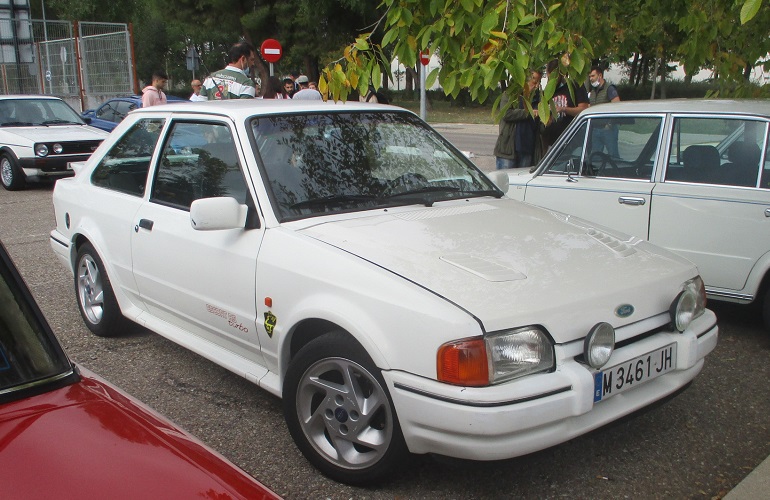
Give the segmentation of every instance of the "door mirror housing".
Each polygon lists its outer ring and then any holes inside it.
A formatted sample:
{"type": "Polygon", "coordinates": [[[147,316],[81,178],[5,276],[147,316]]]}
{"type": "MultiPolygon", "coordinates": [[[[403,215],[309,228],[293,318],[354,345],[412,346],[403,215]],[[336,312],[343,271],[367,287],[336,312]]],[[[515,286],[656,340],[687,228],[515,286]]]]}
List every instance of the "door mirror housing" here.
{"type": "Polygon", "coordinates": [[[220,230],[244,228],[247,220],[248,206],[239,204],[233,197],[214,197],[210,198],[204,198],[193,201],[190,208],[190,218],[192,229],[205,231],[210,230],[220,230]]]}

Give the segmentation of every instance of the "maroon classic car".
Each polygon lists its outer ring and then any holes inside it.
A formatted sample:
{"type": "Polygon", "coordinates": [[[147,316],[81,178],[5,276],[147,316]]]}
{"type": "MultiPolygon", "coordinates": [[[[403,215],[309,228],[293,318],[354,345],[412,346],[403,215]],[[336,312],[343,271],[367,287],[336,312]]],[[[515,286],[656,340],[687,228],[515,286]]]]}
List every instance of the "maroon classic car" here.
{"type": "Polygon", "coordinates": [[[52,498],[148,498],[181,499],[201,498],[218,499],[241,498],[250,499],[279,498],[276,494],[192,436],[149,408],[67,358],[4,248],[0,242],[0,470],[3,478],[0,487],[0,497],[19,499],[52,498]]]}

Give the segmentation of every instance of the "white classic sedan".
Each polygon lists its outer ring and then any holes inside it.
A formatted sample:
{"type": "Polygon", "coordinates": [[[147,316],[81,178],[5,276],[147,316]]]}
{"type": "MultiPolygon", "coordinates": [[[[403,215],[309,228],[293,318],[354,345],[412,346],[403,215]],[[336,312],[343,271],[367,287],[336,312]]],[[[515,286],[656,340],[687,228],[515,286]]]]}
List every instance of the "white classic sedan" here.
{"type": "Polygon", "coordinates": [[[108,134],[101,130],[91,127],[66,103],[57,97],[38,95],[0,95],[0,182],[6,190],[22,190],[28,181],[36,181],[46,178],[54,179],[73,175],[73,171],[69,168],[69,163],[86,160],[108,134]]]}
{"type": "Polygon", "coordinates": [[[708,297],[741,303],[761,301],[766,327],[770,327],[770,167],[767,151],[770,101],[685,100],[652,101],[615,103],[593,107],[578,116],[534,172],[509,171],[509,196],[540,206],[569,213],[648,240],[693,261],[704,278],[708,297]]]}
{"type": "Polygon", "coordinates": [[[73,274],[77,302],[86,325],[98,336],[119,335],[132,320],[247,378],[283,400],[285,418],[293,438],[308,460],[329,477],[356,485],[384,478],[407,451],[481,460],[515,457],[561,443],[677,393],[695,379],[718,338],[716,316],[706,308],[704,286],[694,265],[643,240],[510,199],[454,147],[413,114],[395,107],[361,103],[342,104],[255,100],[180,104],[141,109],[129,115],[72,178],[58,181],[53,194],[57,226],[50,238],[52,249],[73,274]]]}

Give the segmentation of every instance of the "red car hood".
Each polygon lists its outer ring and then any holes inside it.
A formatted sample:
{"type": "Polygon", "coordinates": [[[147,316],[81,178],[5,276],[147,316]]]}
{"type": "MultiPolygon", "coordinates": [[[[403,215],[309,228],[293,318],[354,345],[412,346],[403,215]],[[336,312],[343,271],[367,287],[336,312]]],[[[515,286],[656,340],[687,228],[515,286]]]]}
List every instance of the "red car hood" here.
{"type": "Polygon", "coordinates": [[[0,468],[3,472],[2,495],[14,498],[151,498],[175,499],[278,498],[275,494],[190,435],[81,367],[82,380],[78,383],[36,396],[3,405],[0,409],[0,468]]]}

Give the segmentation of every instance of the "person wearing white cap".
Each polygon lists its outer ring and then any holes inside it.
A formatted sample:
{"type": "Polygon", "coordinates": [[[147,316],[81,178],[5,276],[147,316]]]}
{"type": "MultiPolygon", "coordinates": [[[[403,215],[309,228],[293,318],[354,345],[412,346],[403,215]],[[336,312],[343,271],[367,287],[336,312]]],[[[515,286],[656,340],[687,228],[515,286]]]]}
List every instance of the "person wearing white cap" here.
{"type": "Polygon", "coordinates": [[[309,88],[309,81],[308,77],[304,75],[300,75],[296,80],[296,82],[301,89],[294,94],[293,99],[316,100],[323,100],[322,96],[319,91],[309,88]]]}

